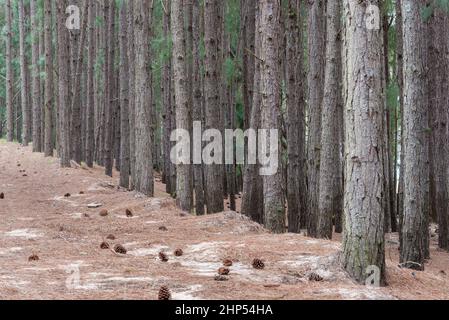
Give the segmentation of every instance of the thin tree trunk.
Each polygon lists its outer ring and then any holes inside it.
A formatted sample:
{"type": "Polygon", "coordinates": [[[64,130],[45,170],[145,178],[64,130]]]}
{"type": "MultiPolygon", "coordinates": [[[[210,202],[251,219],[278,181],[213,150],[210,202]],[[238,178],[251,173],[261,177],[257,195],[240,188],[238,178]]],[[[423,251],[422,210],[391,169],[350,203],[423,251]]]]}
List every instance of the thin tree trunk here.
{"type": "Polygon", "coordinates": [[[14,72],[12,64],[12,41],[13,37],[12,30],[12,13],[11,0],[6,0],[5,2],[6,10],[5,8],[6,18],[6,54],[5,58],[6,66],[6,108],[7,131],[7,141],[12,142],[14,138],[14,87],[14,72]]]}
{"type": "MultiPolygon", "coordinates": [[[[205,107],[206,129],[220,130],[222,126],[221,120],[220,101],[221,66],[219,65],[220,57],[219,45],[220,39],[217,30],[220,30],[220,22],[216,18],[219,14],[221,6],[221,1],[217,0],[205,0],[204,25],[205,34],[204,38],[205,44],[205,95],[206,103],[205,107]]],[[[206,198],[207,209],[208,213],[215,213],[222,212],[224,208],[223,197],[223,184],[219,182],[223,181],[223,165],[219,164],[204,165],[205,170],[206,198]]]]}
{"type": "Polygon", "coordinates": [[[134,25],[136,49],[135,65],[136,83],[135,81],[136,139],[136,185],[136,190],[148,196],[153,196],[154,192],[152,147],[153,146],[152,139],[153,136],[152,129],[151,109],[152,107],[151,86],[149,73],[151,60],[150,53],[150,16],[151,0],[143,0],[134,3],[134,25]]]}
{"type": "Polygon", "coordinates": [[[340,168],[339,131],[339,127],[340,122],[336,116],[342,102],[342,90],[341,85],[342,81],[341,64],[341,37],[340,33],[341,27],[341,7],[339,1],[329,1],[327,4],[327,24],[326,59],[324,91],[324,96],[322,106],[321,125],[322,123],[321,136],[320,168],[319,179],[319,210],[317,230],[317,237],[331,239],[333,234],[333,221],[334,215],[340,216],[342,209],[342,182],[338,180],[340,168]]]}
{"type": "Polygon", "coordinates": [[[96,52],[95,29],[95,20],[96,16],[95,9],[95,3],[88,1],[88,42],[87,53],[88,57],[87,66],[87,95],[86,118],[86,147],[85,151],[86,163],[92,169],[94,161],[95,137],[95,92],[96,94],[95,85],[95,56],[96,52]]]}
{"type": "MultiPolygon", "coordinates": [[[[281,84],[280,53],[280,0],[268,0],[261,3],[260,11],[261,47],[260,58],[263,62],[261,68],[261,128],[268,130],[280,130],[280,114],[281,84]]],[[[265,226],[274,233],[281,233],[285,232],[285,207],[282,171],[276,168],[277,172],[271,172],[267,175],[263,175],[264,217],[265,226]]],[[[276,152],[279,152],[278,146],[272,145],[271,137],[266,137],[266,141],[261,141],[263,145],[266,143],[267,150],[273,147],[276,152]]],[[[280,152],[277,155],[280,160],[280,152]]],[[[276,140],[276,144],[280,143],[276,140]]],[[[268,133],[271,136],[272,132],[268,133]]]]}
{"type": "Polygon", "coordinates": [[[19,30],[20,64],[21,86],[21,95],[22,117],[22,144],[27,147],[31,140],[31,136],[29,134],[31,126],[31,121],[28,110],[29,108],[29,92],[27,91],[28,85],[28,81],[29,77],[27,76],[28,68],[26,53],[26,43],[25,18],[26,20],[25,11],[24,0],[19,0],[18,4],[19,6],[19,30]]]}
{"type": "Polygon", "coordinates": [[[308,145],[307,149],[308,157],[308,232],[309,236],[315,237],[317,233],[319,202],[318,204],[319,194],[320,151],[321,149],[320,143],[321,137],[321,111],[323,98],[324,70],[325,62],[324,58],[325,52],[325,4],[323,0],[313,0],[309,11],[308,32],[309,67],[308,82],[308,117],[309,121],[308,132],[308,145]]]}
{"type": "Polygon", "coordinates": [[[60,158],[62,167],[70,167],[70,140],[69,136],[70,130],[69,94],[69,75],[68,71],[69,51],[69,32],[65,25],[66,18],[65,13],[66,8],[65,1],[58,1],[58,53],[59,75],[59,102],[60,112],[59,131],[61,151],[60,158]]]}
{"type": "Polygon", "coordinates": [[[299,233],[301,230],[301,216],[306,215],[307,211],[307,190],[305,148],[305,93],[303,79],[304,79],[302,38],[300,12],[300,1],[296,0],[289,0],[286,15],[286,57],[285,66],[287,109],[287,138],[288,150],[287,183],[288,221],[289,232],[299,233]]]}
{"type": "MultiPolygon", "coordinates": [[[[201,83],[202,74],[201,74],[200,51],[200,38],[201,34],[200,19],[200,5],[199,0],[193,0],[192,9],[192,34],[193,38],[192,51],[193,64],[192,73],[193,107],[193,121],[202,122],[203,116],[203,93],[201,83]]],[[[197,215],[205,215],[205,194],[203,174],[203,164],[194,164],[194,177],[195,199],[195,209],[197,215]]]]}
{"type": "Polygon", "coordinates": [[[33,120],[33,152],[42,152],[41,139],[41,107],[40,84],[39,52],[39,32],[37,10],[37,0],[30,0],[32,39],[32,77],[31,75],[32,83],[32,98],[33,120]]]}
{"type": "Polygon", "coordinates": [[[404,130],[405,160],[404,183],[405,187],[404,200],[404,213],[402,231],[402,241],[400,261],[406,267],[420,270],[424,270],[424,263],[429,251],[428,233],[429,217],[429,128],[428,93],[427,73],[426,69],[427,57],[427,27],[421,13],[427,1],[423,0],[402,0],[403,21],[404,75],[404,130]]]}
{"type": "Polygon", "coordinates": [[[44,31],[45,53],[45,92],[44,115],[45,124],[44,131],[44,152],[46,157],[53,156],[54,145],[53,140],[53,127],[54,97],[53,61],[52,46],[52,15],[51,13],[52,9],[51,0],[44,0],[44,31]]]}
{"type": "Polygon", "coordinates": [[[134,22],[134,2],[130,1],[128,4],[128,51],[129,73],[129,108],[130,146],[130,174],[131,172],[130,190],[134,190],[136,186],[137,177],[136,168],[136,124],[135,95],[136,91],[135,86],[135,45],[134,22]]]}

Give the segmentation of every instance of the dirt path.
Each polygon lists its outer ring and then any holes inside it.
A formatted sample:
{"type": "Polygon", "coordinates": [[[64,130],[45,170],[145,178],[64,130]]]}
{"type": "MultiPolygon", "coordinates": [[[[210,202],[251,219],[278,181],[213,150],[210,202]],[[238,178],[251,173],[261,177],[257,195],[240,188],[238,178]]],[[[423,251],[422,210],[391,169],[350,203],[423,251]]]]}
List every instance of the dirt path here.
{"type": "Polygon", "coordinates": [[[449,254],[432,249],[433,258],[425,272],[415,273],[397,268],[397,244],[394,236],[389,236],[389,247],[387,251],[389,288],[374,289],[355,285],[338,266],[337,257],[341,246],[338,242],[313,240],[299,235],[271,235],[257,225],[232,212],[198,218],[184,215],[176,209],[173,201],[163,192],[164,186],[158,181],[156,185],[156,198],[149,199],[133,192],[127,192],[116,187],[117,181],[104,176],[101,168],[90,169],[82,168],[60,169],[56,159],[48,159],[16,144],[10,144],[0,141],[0,191],[6,195],[0,202],[0,299],[155,299],[160,286],[167,285],[172,291],[174,299],[372,299],[449,298],[449,254]],[[225,257],[235,261],[227,281],[216,281],[214,278],[225,257]],[[124,256],[118,256],[110,250],[102,250],[99,245],[105,240],[112,246],[121,243],[129,252],[124,256]],[[265,260],[266,268],[260,271],[253,269],[251,263],[255,257],[265,260]],[[169,258],[168,262],[161,262],[157,256],[163,250],[169,258]],[[311,273],[319,274],[323,281],[309,281],[311,273]],[[184,251],[183,257],[175,257],[173,251],[179,248],[184,251]],[[106,209],[110,212],[106,218],[99,215],[100,209],[106,209]],[[126,217],[125,209],[130,209],[135,215],[131,218],[126,217]],[[102,204],[101,208],[88,209],[88,204],[102,204]],[[28,261],[32,255],[39,256],[39,261],[28,261]],[[117,240],[106,240],[107,235],[114,235],[117,240]]]}

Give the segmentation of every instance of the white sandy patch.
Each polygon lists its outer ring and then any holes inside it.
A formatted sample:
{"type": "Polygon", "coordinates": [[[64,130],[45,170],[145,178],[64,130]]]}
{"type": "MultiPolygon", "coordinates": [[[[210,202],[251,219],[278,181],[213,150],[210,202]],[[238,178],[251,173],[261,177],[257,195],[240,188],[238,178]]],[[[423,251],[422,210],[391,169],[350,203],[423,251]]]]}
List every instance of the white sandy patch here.
{"type": "Polygon", "coordinates": [[[160,252],[169,249],[169,247],[167,246],[159,245],[161,246],[157,246],[150,248],[141,248],[133,250],[128,252],[128,254],[136,257],[140,257],[153,256],[158,254],[160,252]]]}
{"type": "Polygon", "coordinates": [[[29,229],[19,229],[15,230],[8,232],[5,233],[6,236],[11,237],[21,238],[32,239],[37,238],[42,236],[37,230],[29,229]]]}
{"type": "Polygon", "coordinates": [[[325,289],[319,290],[319,293],[335,295],[335,294],[340,295],[341,298],[345,300],[390,300],[395,298],[384,293],[381,288],[366,288],[360,287],[362,288],[345,288],[325,289]]]}
{"type": "Polygon", "coordinates": [[[173,292],[172,297],[173,300],[200,300],[202,299],[194,295],[203,288],[202,287],[201,285],[193,285],[189,287],[184,291],[177,292],[173,292]]]}
{"type": "Polygon", "coordinates": [[[20,247],[11,247],[13,248],[1,249],[0,250],[0,255],[6,255],[12,253],[17,253],[22,251],[24,249],[20,247]]]}
{"type": "Polygon", "coordinates": [[[70,206],[75,207],[79,207],[79,205],[75,202],[70,200],[64,196],[57,196],[48,200],[55,201],[65,202],[68,203],[70,206]]]}

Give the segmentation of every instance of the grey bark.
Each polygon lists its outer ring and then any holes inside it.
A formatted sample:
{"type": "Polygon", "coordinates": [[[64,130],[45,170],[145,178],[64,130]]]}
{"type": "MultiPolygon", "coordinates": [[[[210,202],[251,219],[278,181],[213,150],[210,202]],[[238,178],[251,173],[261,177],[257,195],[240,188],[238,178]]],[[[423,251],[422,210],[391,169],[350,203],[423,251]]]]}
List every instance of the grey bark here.
{"type": "Polygon", "coordinates": [[[53,65],[52,42],[52,17],[51,10],[52,12],[51,0],[44,0],[44,31],[45,53],[45,86],[44,109],[44,119],[45,123],[44,132],[44,152],[46,157],[53,156],[54,143],[53,142],[53,125],[54,119],[53,115],[54,111],[54,90],[53,65]]]}
{"type": "MultiPolygon", "coordinates": [[[[280,35],[280,0],[268,0],[261,3],[260,27],[262,36],[260,57],[263,62],[261,66],[261,125],[262,129],[273,130],[271,129],[280,130],[281,78],[280,51],[280,45],[279,41],[280,35]]],[[[263,176],[263,186],[264,220],[266,228],[276,233],[281,233],[285,232],[285,207],[282,172],[278,168],[277,172],[272,175],[263,176]]],[[[274,147],[267,138],[267,151],[274,147]]]]}
{"type": "Polygon", "coordinates": [[[5,0],[6,28],[6,54],[5,58],[6,68],[6,103],[7,141],[11,142],[14,138],[14,101],[13,103],[14,95],[14,72],[12,64],[12,40],[13,36],[12,31],[12,11],[11,0],[5,0]]]}
{"type": "Polygon", "coordinates": [[[39,56],[39,31],[37,11],[37,0],[31,0],[30,3],[31,28],[32,32],[32,72],[31,76],[32,86],[32,99],[33,121],[33,132],[32,136],[33,144],[33,152],[42,152],[41,137],[41,110],[40,79],[39,56]]]}
{"type": "Polygon", "coordinates": [[[308,129],[308,142],[307,146],[308,160],[308,234],[313,237],[317,236],[318,213],[320,159],[321,121],[321,106],[323,97],[324,71],[325,62],[324,58],[325,52],[325,3],[321,0],[314,0],[310,2],[308,26],[308,56],[309,62],[308,85],[308,118],[309,122],[308,129]]]}
{"type": "Polygon", "coordinates": [[[421,13],[426,4],[426,0],[402,0],[403,26],[404,74],[404,145],[405,149],[404,192],[404,207],[402,231],[402,242],[400,260],[405,267],[414,269],[423,270],[428,253],[429,181],[429,123],[428,100],[428,89],[426,65],[427,61],[427,27],[421,13]]]}
{"type": "Polygon", "coordinates": [[[331,239],[333,232],[333,222],[334,216],[340,216],[342,209],[342,181],[338,179],[342,176],[339,173],[341,166],[339,143],[339,126],[340,122],[338,117],[342,102],[342,98],[341,43],[341,6],[339,1],[329,1],[327,4],[327,10],[326,14],[327,20],[326,62],[325,71],[324,96],[322,104],[321,125],[322,125],[321,134],[320,168],[319,179],[319,209],[317,231],[317,237],[331,239]]]}
{"type": "MultiPolygon", "coordinates": [[[[368,3],[355,0],[344,0],[345,34],[344,38],[346,51],[344,63],[345,75],[345,149],[345,176],[344,211],[345,215],[342,264],[347,271],[357,282],[364,283],[368,276],[368,267],[375,266],[380,272],[381,284],[385,279],[384,224],[384,179],[383,162],[384,134],[383,130],[384,112],[383,63],[383,43],[381,30],[370,30],[366,29],[365,15],[368,3]]],[[[370,3],[379,6],[379,0],[370,3]]]]}

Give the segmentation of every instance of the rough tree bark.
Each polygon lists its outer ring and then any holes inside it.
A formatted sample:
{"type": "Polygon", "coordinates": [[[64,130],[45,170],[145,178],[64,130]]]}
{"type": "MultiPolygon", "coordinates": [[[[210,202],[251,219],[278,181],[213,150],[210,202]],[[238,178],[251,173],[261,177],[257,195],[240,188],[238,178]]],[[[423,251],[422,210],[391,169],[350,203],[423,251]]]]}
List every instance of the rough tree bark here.
{"type": "Polygon", "coordinates": [[[88,0],[88,40],[87,53],[88,57],[87,66],[87,95],[86,118],[86,145],[85,156],[88,167],[93,167],[94,158],[95,140],[95,85],[94,81],[95,67],[96,41],[95,40],[95,20],[96,16],[95,11],[95,4],[88,0]]]}
{"type": "MultiPolygon", "coordinates": [[[[375,266],[379,272],[380,280],[384,284],[385,276],[384,226],[384,187],[383,154],[384,133],[382,124],[384,117],[383,59],[382,34],[379,29],[369,30],[366,26],[365,17],[368,1],[344,0],[345,34],[344,38],[346,50],[344,65],[345,71],[345,115],[345,177],[344,210],[345,214],[343,248],[343,266],[356,281],[364,283],[368,276],[368,267],[375,266]]],[[[379,6],[379,1],[370,2],[379,6]]]]}
{"type": "Polygon", "coordinates": [[[341,166],[340,156],[339,129],[340,122],[338,117],[342,102],[342,98],[341,43],[341,5],[339,1],[329,1],[327,4],[327,10],[326,14],[327,20],[326,62],[325,71],[324,96],[322,104],[321,127],[321,143],[320,162],[319,185],[319,209],[317,231],[317,237],[331,239],[333,232],[333,220],[334,216],[340,216],[342,209],[342,181],[338,180],[341,176],[339,173],[341,166]]]}
{"type": "Polygon", "coordinates": [[[25,21],[26,17],[25,12],[24,0],[19,0],[18,4],[19,16],[19,49],[21,85],[21,95],[22,117],[22,141],[21,141],[24,146],[28,146],[29,142],[31,142],[31,137],[29,134],[31,126],[31,122],[29,110],[29,92],[27,91],[28,87],[28,67],[26,53],[26,40],[25,21]]]}
{"type": "Polygon", "coordinates": [[[128,189],[130,185],[130,137],[129,108],[129,75],[128,46],[128,2],[124,2],[120,4],[119,18],[120,22],[119,29],[120,66],[119,68],[120,84],[120,109],[121,115],[120,120],[121,130],[120,138],[121,142],[120,153],[121,151],[120,160],[120,185],[123,187],[128,189]]]}
{"type": "MultiPolygon", "coordinates": [[[[280,130],[280,124],[281,84],[280,45],[279,41],[280,35],[280,0],[269,0],[261,2],[260,23],[260,27],[262,36],[260,58],[263,62],[261,68],[261,128],[269,130],[280,130]]],[[[282,172],[278,169],[273,175],[263,175],[264,217],[265,226],[271,231],[277,233],[281,233],[285,232],[285,207],[282,172]]],[[[274,147],[280,158],[279,149],[272,145],[268,136],[266,140],[267,150],[274,147]]]]}
{"type": "Polygon", "coordinates": [[[44,152],[46,157],[52,156],[54,147],[53,140],[53,126],[54,96],[54,90],[53,67],[52,40],[52,19],[51,8],[52,10],[51,0],[44,0],[44,31],[45,53],[45,87],[44,110],[44,119],[45,123],[44,132],[44,152]]]}
{"type": "Polygon", "coordinates": [[[135,149],[136,155],[136,182],[135,184],[136,190],[148,196],[153,196],[154,192],[153,171],[152,144],[152,123],[151,114],[152,102],[150,76],[149,74],[151,58],[150,55],[150,8],[151,0],[143,0],[134,3],[134,20],[135,50],[135,95],[136,145],[135,149]]]}
{"type": "Polygon", "coordinates": [[[428,100],[428,89],[426,65],[427,61],[427,27],[421,13],[427,1],[423,0],[402,0],[404,65],[404,145],[405,149],[404,192],[404,207],[402,231],[402,241],[400,261],[406,267],[423,271],[428,252],[429,183],[429,123],[428,100]]]}
{"type": "Polygon", "coordinates": [[[305,147],[305,98],[303,61],[302,32],[300,13],[300,9],[301,2],[298,0],[289,0],[287,10],[285,17],[286,39],[286,57],[285,66],[287,109],[287,137],[288,151],[287,184],[288,220],[289,232],[294,232],[299,233],[301,230],[301,216],[306,215],[307,211],[307,187],[306,170],[305,147]]]}
{"type": "Polygon", "coordinates": [[[31,76],[32,86],[32,99],[33,121],[33,132],[32,136],[33,142],[33,152],[42,152],[41,135],[41,107],[40,84],[39,52],[39,32],[37,10],[37,0],[31,0],[30,3],[31,28],[32,32],[32,72],[31,76]]]}
{"type": "MultiPolygon", "coordinates": [[[[220,40],[218,32],[220,28],[220,23],[216,18],[220,11],[221,5],[221,0],[205,0],[204,5],[204,18],[205,64],[205,80],[204,87],[206,103],[205,108],[206,129],[220,130],[222,128],[220,106],[220,90],[221,70],[219,52],[218,48],[220,40]]],[[[206,190],[206,201],[208,213],[213,213],[222,212],[224,208],[223,197],[223,184],[219,182],[223,180],[223,165],[219,164],[213,164],[209,165],[205,165],[205,184],[208,186],[206,190]]]]}
{"type": "Polygon", "coordinates": [[[325,59],[324,61],[325,49],[325,4],[323,0],[314,0],[310,2],[308,28],[309,71],[308,78],[308,118],[309,118],[307,151],[308,155],[308,219],[307,223],[309,236],[315,237],[317,234],[319,187],[320,155],[321,145],[320,147],[321,133],[321,106],[323,97],[324,73],[325,59]]]}
{"type": "Polygon", "coordinates": [[[6,26],[6,54],[5,58],[6,68],[6,105],[7,135],[7,141],[9,142],[13,141],[14,137],[14,97],[13,83],[14,85],[14,72],[12,64],[12,40],[13,36],[12,31],[12,9],[11,0],[5,0],[6,26]]]}
{"type": "MultiPolygon", "coordinates": [[[[173,46],[172,52],[173,66],[173,72],[176,108],[176,121],[178,130],[184,130],[190,134],[192,128],[189,93],[187,79],[187,72],[186,39],[184,24],[184,9],[182,1],[171,1],[171,27],[173,46]]],[[[191,212],[193,201],[191,168],[190,164],[178,159],[177,170],[177,189],[176,193],[178,206],[184,211],[191,212]]]]}

